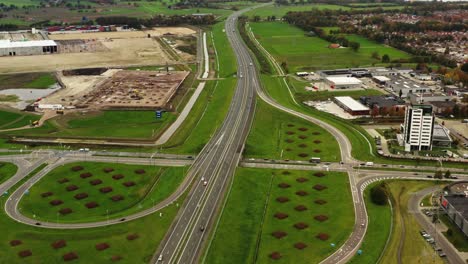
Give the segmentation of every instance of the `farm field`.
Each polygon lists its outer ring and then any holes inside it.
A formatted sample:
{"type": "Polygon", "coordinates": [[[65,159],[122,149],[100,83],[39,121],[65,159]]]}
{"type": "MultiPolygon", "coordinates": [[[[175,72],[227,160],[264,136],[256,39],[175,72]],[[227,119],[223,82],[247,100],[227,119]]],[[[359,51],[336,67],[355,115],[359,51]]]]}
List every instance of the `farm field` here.
{"type": "Polygon", "coordinates": [[[335,243],[337,248],[345,241],[351,231],[354,220],[351,198],[347,175],[343,173],[333,172],[327,172],[323,174],[301,171],[268,170],[244,168],[239,168],[236,173],[233,186],[211,245],[205,257],[205,263],[217,263],[222,259],[230,263],[249,263],[255,261],[259,263],[270,263],[275,259],[275,263],[317,263],[335,250],[329,243],[335,243]],[[245,193],[246,188],[251,191],[245,193]],[[323,187],[327,188],[320,191],[323,187]]]}
{"type": "Polygon", "coordinates": [[[63,116],[59,116],[50,120],[46,121],[42,127],[23,130],[4,132],[3,135],[11,136],[59,137],[88,138],[117,138],[140,139],[150,139],[154,138],[176,119],[176,115],[172,113],[164,113],[162,119],[156,119],[154,111],[144,110],[146,111],[138,111],[111,110],[100,112],[89,112],[83,116],[77,113],[63,116]]]}
{"type": "Polygon", "coordinates": [[[380,63],[380,61],[372,58],[371,55],[375,51],[382,55],[387,53],[391,59],[408,58],[408,54],[390,47],[385,46],[366,39],[362,37],[353,35],[348,38],[362,43],[359,51],[355,52],[348,48],[331,49],[327,47],[330,43],[317,37],[308,37],[303,30],[283,22],[259,22],[257,23],[250,23],[253,32],[258,40],[270,54],[274,56],[279,63],[286,62],[291,72],[302,71],[312,71],[322,69],[329,69],[364,66],[369,66],[380,63]]]}
{"type": "Polygon", "coordinates": [[[0,109],[0,130],[7,129],[16,128],[26,126],[31,124],[32,122],[40,119],[39,115],[30,114],[22,112],[20,112],[16,110],[4,110],[0,109]]]}
{"type": "Polygon", "coordinates": [[[18,168],[15,164],[7,162],[0,162],[0,185],[11,177],[17,172],[18,168]]]}
{"type": "Polygon", "coordinates": [[[49,173],[29,189],[29,193],[23,197],[19,204],[20,212],[29,217],[50,222],[88,222],[104,220],[108,217],[115,218],[129,214],[158,203],[171,194],[182,180],[184,176],[184,167],[163,167],[85,162],[77,162],[60,166],[49,173]]]}
{"type": "Polygon", "coordinates": [[[305,120],[298,118],[276,109],[259,99],[257,102],[255,118],[252,128],[248,137],[245,152],[246,157],[253,158],[285,159],[294,160],[308,160],[312,157],[319,157],[324,161],[337,161],[341,159],[340,154],[339,147],[332,135],[322,128],[305,120]]]}
{"type": "MultiPolygon", "coordinates": [[[[76,257],[72,263],[107,263],[119,260],[119,263],[138,264],[148,263],[155,249],[163,238],[179,208],[175,204],[184,202],[185,194],[173,204],[161,210],[162,216],[154,214],[136,220],[101,228],[82,229],[78,232],[74,230],[56,230],[39,228],[18,223],[7,216],[4,210],[4,200],[0,199],[0,226],[2,226],[2,237],[0,241],[0,263],[62,263],[65,258],[76,257]]],[[[10,190],[16,189],[17,185],[10,190]]]]}

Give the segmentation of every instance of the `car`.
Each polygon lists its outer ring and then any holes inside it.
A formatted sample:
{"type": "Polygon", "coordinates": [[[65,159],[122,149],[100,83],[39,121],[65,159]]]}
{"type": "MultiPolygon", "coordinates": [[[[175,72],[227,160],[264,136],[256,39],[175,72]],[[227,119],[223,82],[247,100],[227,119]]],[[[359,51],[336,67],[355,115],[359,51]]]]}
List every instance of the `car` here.
{"type": "Polygon", "coordinates": [[[420,175],[417,173],[413,173],[413,175],[420,175]]]}
{"type": "Polygon", "coordinates": [[[41,224],[42,223],[36,222],[35,225],[40,226],[41,224]]]}
{"type": "Polygon", "coordinates": [[[433,176],[432,175],[428,175],[425,177],[429,178],[433,178],[433,176]]]}
{"type": "Polygon", "coordinates": [[[208,182],[206,181],[204,181],[203,184],[203,186],[207,186],[208,182]]]}
{"type": "Polygon", "coordinates": [[[362,166],[365,166],[365,163],[361,163],[358,165],[362,166]]]}
{"type": "Polygon", "coordinates": [[[191,156],[186,157],[189,159],[193,159],[193,157],[191,156]]]}
{"type": "Polygon", "coordinates": [[[254,63],[249,63],[250,66],[254,65],[252,64],[254,63]]]}
{"type": "Polygon", "coordinates": [[[163,260],[163,256],[161,253],[158,258],[158,261],[162,261],[163,260]]]}
{"type": "Polygon", "coordinates": [[[205,227],[204,226],[200,226],[200,230],[202,233],[205,229],[205,227]]]}
{"type": "Polygon", "coordinates": [[[363,223],[362,222],[361,227],[365,227],[365,223],[363,223]]]}
{"type": "Polygon", "coordinates": [[[287,162],[291,161],[288,159],[283,160],[286,162],[287,162]]]}
{"type": "Polygon", "coordinates": [[[458,179],[458,177],[456,176],[452,176],[449,178],[454,179],[458,179]]]}
{"type": "Polygon", "coordinates": [[[201,181],[205,181],[205,178],[203,177],[202,176],[201,181]]]}
{"type": "Polygon", "coordinates": [[[345,163],[342,161],[340,161],[340,164],[343,165],[345,163]]]}
{"type": "Polygon", "coordinates": [[[441,257],[446,257],[446,254],[444,252],[440,252],[439,255],[441,257]]]}
{"type": "Polygon", "coordinates": [[[400,165],[400,168],[404,168],[405,166],[404,165],[400,165]]]}
{"type": "Polygon", "coordinates": [[[127,219],[125,218],[121,218],[120,221],[123,222],[127,219]]]}
{"type": "Polygon", "coordinates": [[[387,167],[389,165],[385,164],[382,164],[383,167],[387,167]]]}
{"type": "Polygon", "coordinates": [[[425,230],[421,230],[419,231],[421,235],[427,234],[425,230]]]}

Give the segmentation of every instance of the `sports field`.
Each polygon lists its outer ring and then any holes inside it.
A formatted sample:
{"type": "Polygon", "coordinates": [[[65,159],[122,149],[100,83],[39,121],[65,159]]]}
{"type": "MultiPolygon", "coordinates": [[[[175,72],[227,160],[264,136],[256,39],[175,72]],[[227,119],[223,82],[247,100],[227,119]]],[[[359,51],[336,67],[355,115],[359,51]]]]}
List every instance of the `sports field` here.
{"type": "Polygon", "coordinates": [[[236,173],[233,185],[224,210],[210,246],[204,259],[206,263],[273,263],[317,263],[335,250],[329,243],[335,243],[337,248],[345,241],[351,231],[354,222],[351,195],[346,174],[334,172],[313,175],[314,172],[253,169],[245,168],[239,168],[236,173]],[[327,188],[320,191],[323,187],[327,188]]]}
{"type": "Polygon", "coordinates": [[[370,66],[374,63],[379,64],[381,60],[377,60],[371,57],[372,53],[376,51],[381,55],[388,54],[392,60],[400,58],[409,58],[408,54],[402,51],[369,40],[360,36],[352,35],[347,36],[350,40],[359,42],[362,45],[357,53],[348,48],[331,49],[327,47],[330,43],[317,37],[308,37],[303,30],[283,22],[260,22],[250,24],[255,36],[268,52],[275,57],[279,63],[286,62],[291,72],[302,71],[312,71],[322,69],[331,69],[364,66],[370,66]]]}
{"type": "Polygon", "coordinates": [[[163,167],[85,162],[75,162],[56,168],[29,189],[29,193],[23,196],[19,206],[22,213],[32,218],[52,222],[87,222],[104,220],[108,217],[113,218],[125,215],[139,210],[150,205],[158,203],[171,194],[182,180],[184,176],[182,167],[173,167],[167,168],[163,167]],[[91,206],[93,202],[95,206],[91,206]]]}
{"type": "Polygon", "coordinates": [[[325,161],[337,161],[341,159],[338,144],[331,134],[319,126],[276,109],[259,99],[256,106],[256,112],[253,126],[250,132],[245,149],[245,156],[251,158],[259,158],[299,160],[308,160],[312,157],[319,157],[325,161]]]}

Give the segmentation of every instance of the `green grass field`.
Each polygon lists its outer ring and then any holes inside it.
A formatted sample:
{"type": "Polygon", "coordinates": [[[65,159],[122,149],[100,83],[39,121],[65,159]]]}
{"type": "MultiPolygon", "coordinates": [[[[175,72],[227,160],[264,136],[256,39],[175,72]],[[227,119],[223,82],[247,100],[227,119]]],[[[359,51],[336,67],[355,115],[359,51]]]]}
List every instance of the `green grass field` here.
{"type": "Polygon", "coordinates": [[[245,153],[246,157],[259,158],[279,159],[302,160],[308,160],[312,157],[319,157],[325,161],[336,161],[340,160],[340,153],[338,145],[332,135],[322,128],[305,120],[298,118],[276,109],[259,99],[257,102],[254,123],[249,135],[245,149],[245,153]]]}
{"type": "Polygon", "coordinates": [[[317,37],[306,37],[304,31],[287,23],[277,22],[260,22],[258,23],[251,23],[251,27],[256,37],[264,47],[279,63],[286,62],[291,72],[308,70],[328,69],[352,67],[365,66],[369,66],[375,63],[379,64],[381,61],[371,58],[372,53],[376,51],[381,55],[388,54],[391,59],[404,58],[409,58],[408,54],[390,47],[376,43],[360,36],[351,35],[347,38],[361,43],[361,47],[359,51],[355,52],[348,48],[332,49],[328,48],[329,42],[317,37]]]}
{"type": "Polygon", "coordinates": [[[156,204],[171,194],[182,180],[184,176],[184,167],[175,167],[171,168],[135,165],[83,162],[78,162],[64,165],[55,169],[45,176],[29,190],[29,194],[24,195],[19,205],[20,211],[25,215],[35,219],[53,222],[88,222],[102,220],[123,216],[142,209],[145,202],[145,208],[152,204],[156,204]],[[90,202],[96,202],[98,207],[89,209],[84,205],[90,202]],[[73,212],[64,215],[58,212],[64,208],[70,208],[73,212]],[[49,203],[54,200],[60,200],[64,202],[58,206],[53,206],[49,203]],[[89,196],[83,199],[75,199],[75,195],[83,193],[89,196]],[[73,184],[80,189],[72,191],[65,189],[73,184]],[[79,171],[72,171],[73,166],[81,166],[85,169],[79,171]],[[114,201],[110,198],[118,195],[123,196],[122,200],[114,201]],[[99,191],[106,187],[111,187],[111,191],[107,193],[99,191]],[[102,183],[95,185],[90,184],[94,180],[101,180],[102,183]],[[133,182],[135,186],[127,187],[123,185],[129,182],[133,182]],[[115,171],[105,173],[105,168],[111,168],[115,171]],[[123,175],[123,179],[114,179],[115,175],[123,175]],[[50,196],[42,197],[43,193],[53,192],[50,196]],[[82,174],[91,173],[90,177],[82,178],[82,174]],[[139,175],[136,171],[143,168],[144,173],[139,175]],[[64,178],[69,181],[62,183],[58,182],[64,178]]]}
{"type": "Polygon", "coordinates": [[[52,73],[22,73],[18,74],[12,74],[0,75],[0,89],[19,88],[45,89],[56,83],[56,80],[52,73]]]}
{"type": "Polygon", "coordinates": [[[335,250],[329,243],[334,243],[338,246],[344,242],[351,231],[354,220],[350,191],[346,174],[328,171],[324,177],[313,176],[311,172],[295,171],[270,170],[239,168],[236,174],[233,186],[212,242],[205,259],[205,263],[219,263],[222,259],[222,263],[272,263],[272,259],[268,256],[274,251],[278,251],[282,257],[274,263],[317,263],[335,250]],[[283,231],[287,233],[282,239],[273,238],[272,233],[277,231],[283,231]],[[307,228],[300,230],[293,226],[301,221],[307,224],[307,228]],[[323,241],[315,237],[320,233],[325,233],[329,235],[328,240],[323,241]],[[303,242],[307,247],[301,250],[294,248],[294,243],[303,242]],[[284,220],[277,219],[274,215],[280,212],[289,215],[284,220]],[[321,222],[313,218],[318,215],[328,216],[328,220],[321,222]],[[311,188],[317,184],[324,185],[327,189],[320,191],[311,188]],[[276,200],[280,196],[287,197],[290,201],[281,203],[276,200]],[[308,208],[304,211],[298,211],[293,208],[299,205],[303,205],[308,208]],[[318,198],[328,202],[322,205],[314,203],[318,198]],[[281,183],[290,185],[289,189],[278,187],[281,183]],[[306,192],[306,196],[300,196],[295,193],[302,190],[306,192]],[[302,178],[308,180],[301,183],[295,179],[302,178]]]}
{"type": "Polygon", "coordinates": [[[0,109],[0,130],[7,129],[22,127],[31,124],[32,122],[40,119],[40,116],[14,110],[4,110],[0,109]]]}
{"type": "Polygon", "coordinates": [[[324,9],[332,10],[336,10],[340,9],[345,10],[350,10],[351,8],[343,6],[338,5],[324,4],[304,4],[306,5],[286,6],[280,6],[272,5],[254,10],[247,12],[246,15],[250,17],[257,15],[263,18],[270,16],[276,16],[276,18],[280,18],[284,16],[287,12],[309,11],[313,9],[326,10],[324,9]]]}
{"type": "Polygon", "coordinates": [[[1,184],[10,178],[17,172],[18,168],[15,164],[7,162],[0,162],[0,184],[1,184]]]}
{"type": "MultiPolygon", "coordinates": [[[[28,264],[39,263],[63,263],[63,255],[74,251],[79,257],[72,263],[112,263],[111,258],[121,258],[119,263],[134,264],[148,263],[152,255],[168,229],[179,208],[177,204],[182,203],[185,198],[185,194],[173,204],[161,210],[162,216],[157,213],[136,220],[107,227],[76,230],[65,230],[45,229],[21,224],[9,218],[5,213],[3,208],[5,196],[0,199],[0,225],[2,229],[2,236],[0,240],[0,263],[24,263],[28,264]],[[56,250],[50,245],[59,240],[65,240],[66,246],[56,250]],[[96,244],[106,243],[111,247],[102,251],[96,250],[96,244]],[[19,252],[31,250],[32,255],[24,258],[19,256],[19,252]],[[21,244],[16,246],[10,246],[11,240],[20,240],[21,244]],[[137,239],[131,240],[127,239],[128,235],[137,235],[137,239]]],[[[17,185],[9,190],[16,189],[17,185]]]]}

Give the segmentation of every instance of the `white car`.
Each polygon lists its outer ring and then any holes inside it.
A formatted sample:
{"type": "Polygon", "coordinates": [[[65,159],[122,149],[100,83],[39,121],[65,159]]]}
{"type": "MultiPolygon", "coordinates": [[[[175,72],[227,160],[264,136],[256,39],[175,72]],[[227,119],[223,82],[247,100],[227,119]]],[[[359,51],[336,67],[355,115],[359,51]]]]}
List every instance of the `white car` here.
{"type": "Polygon", "coordinates": [[[208,182],[206,181],[204,181],[203,184],[203,186],[207,186],[208,182]]]}
{"type": "Polygon", "coordinates": [[[158,261],[162,261],[163,260],[163,256],[161,253],[158,258],[158,261]]]}

